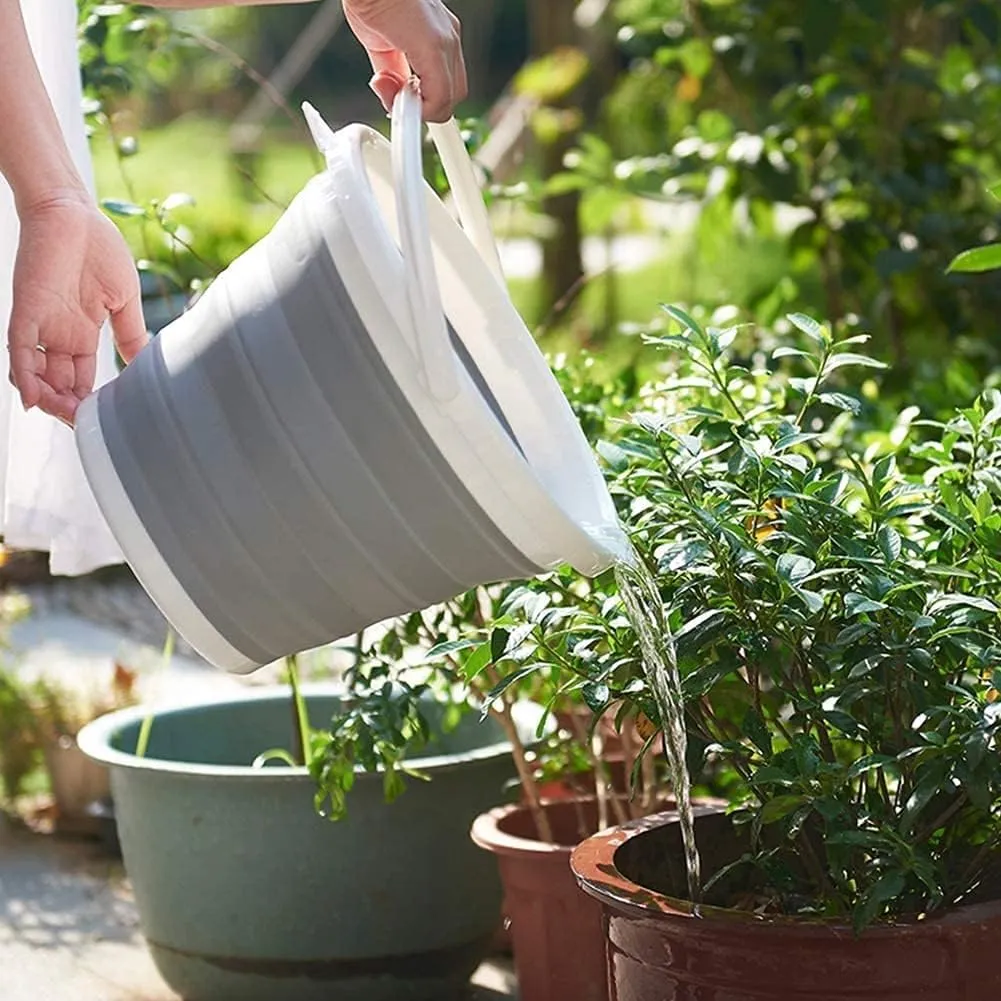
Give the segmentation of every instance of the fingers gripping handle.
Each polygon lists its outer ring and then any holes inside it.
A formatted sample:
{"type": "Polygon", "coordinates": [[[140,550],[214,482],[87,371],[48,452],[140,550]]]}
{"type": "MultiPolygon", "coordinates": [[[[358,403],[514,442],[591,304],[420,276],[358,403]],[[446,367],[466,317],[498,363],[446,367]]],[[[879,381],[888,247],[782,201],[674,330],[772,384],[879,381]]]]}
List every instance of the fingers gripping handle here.
{"type": "MultiPolygon", "coordinates": [[[[422,125],[421,102],[416,86],[408,85],[401,90],[394,103],[392,115],[392,163],[397,212],[405,270],[405,294],[414,338],[420,353],[429,390],[440,402],[449,402],[459,391],[458,364],[448,333],[433,256],[422,162],[422,125]]],[[[463,229],[498,280],[504,282],[498,253],[492,236],[488,215],[477,185],[474,171],[457,126],[453,120],[446,124],[432,127],[431,134],[453,193],[463,229]]]]}

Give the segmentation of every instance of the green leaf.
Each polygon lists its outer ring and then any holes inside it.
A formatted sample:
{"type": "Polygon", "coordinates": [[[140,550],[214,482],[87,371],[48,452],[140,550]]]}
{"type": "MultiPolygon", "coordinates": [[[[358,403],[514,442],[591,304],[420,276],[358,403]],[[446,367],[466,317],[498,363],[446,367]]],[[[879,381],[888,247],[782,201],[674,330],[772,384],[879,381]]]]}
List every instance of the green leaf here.
{"type": "Polygon", "coordinates": [[[897,898],[905,887],[905,877],[901,871],[891,871],[879,877],[866,891],[855,908],[853,914],[853,926],[857,935],[884,911],[886,904],[897,898]]]}
{"type": "Polygon", "coordinates": [[[712,331],[717,349],[723,351],[730,347],[734,341],[738,332],[738,328],[734,327],[719,331],[712,331]]]}
{"type": "Polygon", "coordinates": [[[451,654],[475,647],[479,645],[481,641],[469,638],[453,640],[440,643],[428,650],[423,659],[424,664],[447,657],[451,654]]]}
{"type": "Polygon", "coordinates": [[[796,587],[795,592],[806,605],[810,613],[815,614],[824,608],[824,599],[822,595],[814,591],[796,587]]]}
{"type": "Polygon", "coordinates": [[[470,681],[476,678],[491,662],[491,648],[489,642],[484,642],[477,647],[463,662],[462,669],[465,678],[470,681]]]}
{"type": "Polygon", "coordinates": [[[193,196],[189,194],[181,192],[176,192],[167,196],[160,205],[161,209],[166,212],[170,212],[182,207],[195,205],[195,200],[193,196]]]}
{"type": "Polygon", "coordinates": [[[835,645],[841,647],[846,647],[854,644],[877,628],[875,623],[868,621],[853,624],[841,630],[835,638],[835,645]]]}
{"type": "Polygon", "coordinates": [[[786,315],[789,322],[808,337],[820,344],[825,345],[830,342],[830,334],[826,328],[808,315],[801,313],[794,313],[786,315]]]}
{"type": "Polygon", "coordinates": [[[736,668],[731,664],[720,661],[715,661],[694,671],[685,677],[683,683],[683,692],[686,699],[699,698],[706,694],[723,678],[735,673],[736,668]]]}
{"type": "Polygon", "coordinates": [[[665,305],[662,309],[688,331],[699,334],[703,333],[701,326],[686,312],[682,309],[676,306],[670,305],[665,305]]]}
{"type": "Polygon", "coordinates": [[[859,734],[860,730],[859,723],[849,714],[841,710],[834,709],[824,711],[823,715],[824,719],[847,736],[854,738],[859,734]]]}
{"type": "Polygon", "coordinates": [[[819,401],[842,411],[849,412],[857,416],[861,411],[861,402],[854,397],[843,393],[831,392],[825,392],[818,395],[819,401]]]}
{"type": "Polygon", "coordinates": [[[509,689],[546,665],[534,663],[503,678],[487,695],[484,700],[482,715],[486,715],[494,702],[506,693],[509,689]]]}
{"type": "Polygon", "coordinates": [[[980,273],[1001,268],[1001,242],[972,249],[960,253],[949,265],[946,272],[967,273],[980,273]]]}
{"type": "Polygon", "coordinates": [[[907,801],[901,819],[899,829],[902,836],[906,837],[922,812],[932,799],[942,792],[948,763],[943,759],[936,759],[927,765],[907,801]]]}
{"type": "Polygon", "coordinates": [[[741,728],[746,735],[766,757],[770,757],[772,753],[772,738],[762,717],[752,708],[747,710],[741,728]]]}
{"type": "Polygon", "coordinates": [[[886,844],[886,838],[874,832],[855,829],[835,831],[824,838],[826,845],[876,848],[886,844]]]}
{"type": "Polygon", "coordinates": [[[679,651],[687,654],[691,651],[696,651],[709,639],[716,635],[726,622],[729,614],[723,609],[708,609],[686,622],[674,635],[674,641],[679,651]]]}
{"type": "Polygon", "coordinates": [[[893,763],[895,759],[891,756],[875,754],[871,754],[862,757],[855,761],[849,768],[846,775],[850,779],[856,778],[871,771],[879,770],[883,768],[887,765],[893,763]]]}
{"type": "Polygon", "coordinates": [[[936,597],[930,602],[928,610],[929,614],[938,614],[950,608],[959,607],[967,607],[993,614],[999,612],[999,607],[990,599],[980,596],[952,593],[954,594],[943,594],[936,597]]]}
{"type": "Polygon", "coordinates": [[[870,599],[863,595],[852,592],[849,592],[844,599],[846,614],[852,616],[864,613],[868,613],[877,612],[885,610],[887,606],[881,602],[870,599]]]}
{"type": "Polygon", "coordinates": [[[587,682],[582,688],[580,692],[585,703],[592,712],[599,713],[607,706],[610,699],[610,690],[608,685],[603,682],[593,682],[587,682]]]}
{"type": "Polygon", "coordinates": [[[877,539],[881,552],[888,563],[893,563],[899,558],[902,546],[902,540],[900,535],[892,526],[884,525],[877,534],[877,539]]]}
{"type": "Polygon", "coordinates": [[[777,558],[776,569],[780,577],[795,585],[805,579],[814,571],[816,564],[807,557],[791,553],[783,553],[777,558]]]}
{"type": "Polygon", "coordinates": [[[884,363],[869,356],[848,352],[833,355],[827,362],[826,371],[830,372],[843,367],[856,366],[885,370],[888,366],[884,363]]]}
{"type": "Polygon", "coordinates": [[[772,358],[777,360],[786,357],[800,357],[812,360],[815,360],[813,355],[809,352],[801,349],[787,346],[780,346],[773,351],[772,358]]]}
{"type": "Polygon", "coordinates": [[[789,794],[776,797],[764,803],[760,812],[761,823],[768,825],[782,819],[809,802],[809,797],[802,794],[789,794]]]}
{"type": "Polygon", "coordinates": [[[490,639],[491,660],[495,663],[501,660],[506,653],[510,634],[508,630],[501,628],[497,628],[492,631],[490,639]]]}
{"type": "Polygon", "coordinates": [[[102,207],[111,214],[123,217],[137,217],[146,215],[146,211],[143,207],[130,202],[116,199],[103,199],[101,202],[102,207]]]}
{"type": "Polygon", "coordinates": [[[601,458],[605,461],[613,472],[620,473],[625,471],[629,466],[629,456],[620,446],[610,442],[604,441],[599,441],[596,446],[596,450],[601,458]]]}
{"type": "Polygon", "coordinates": [[[273,748],[265,751],[258,755],[251,764],[254,769],[259,769],[263,768],[271,761],[280,761],[286,765],[293,768],[301,767],[299,764],[288,751],[282,748],[273,748]]]}

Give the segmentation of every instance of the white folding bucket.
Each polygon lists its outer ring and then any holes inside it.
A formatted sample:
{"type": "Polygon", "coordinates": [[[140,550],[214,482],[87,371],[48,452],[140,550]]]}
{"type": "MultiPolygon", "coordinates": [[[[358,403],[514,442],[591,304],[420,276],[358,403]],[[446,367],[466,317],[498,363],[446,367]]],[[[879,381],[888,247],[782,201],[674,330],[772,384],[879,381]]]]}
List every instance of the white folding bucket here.
{"type": "Polygon", "coordinates": [[[481,584],[530,576],[564,563],[593,575],[622,555],[625,544],[613,505],[587,442],[536,344],[509,299],[471,164],[454,122],[432,128],[463,225],[461,229],[422,178],[420,99],[407,87],[394,106],[392,143],[360,124],[332,133],[311,107],[304,110],[328,168],[309,182],[270,233],[229,267],[187,313],[170,325],[114,380],[80,406],[76,438],[88,480],[129,564],[168,620],[208,661],[243,674],[291,653],[323,645],[395,615],[426,607],[481,584]]]}

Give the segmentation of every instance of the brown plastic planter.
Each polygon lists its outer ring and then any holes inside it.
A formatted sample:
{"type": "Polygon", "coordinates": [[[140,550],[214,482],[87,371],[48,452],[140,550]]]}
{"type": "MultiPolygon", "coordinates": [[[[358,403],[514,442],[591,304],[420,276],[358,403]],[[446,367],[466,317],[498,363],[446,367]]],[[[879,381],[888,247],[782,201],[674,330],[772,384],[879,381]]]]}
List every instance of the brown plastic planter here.
{"type": "Polygon", "coordinates": [[[597,827],[597,809],[593,797],[544,803],[558,845],[540,842],[529,808],[519,805],[501,807],[478,817],[472,828],[472,839],[481,847],[497,855],[504,891],[504,912],[510,924],[521,1001],[608,1001],[602,905],[580,891],[570,868],[569,859],[574,845],[581,840],[579,817],[584,817],[585,833],[597,827]]]}
{"type": "MultiPolygon", "coordinates": [[[[607,923],[610,992],[613,1001],[893,1001],[998,1001],[1001,997],[1001,967],[991,958],[1001,936],[1001,901],[972,904],[927,921],[871,928],[856,938],[849,927],[792,919],[761,920],[747,913],[703,906],[701,919],[693,916],[690,903],[643,886],[681,886],[681,855],[676,813],[663,813],[597,835],[577,846],[571,864],[582,888],[601,904],[607,923]]],[[[696,819],[706,871],[713,871],[734,848],[735,839],[727,817],[703,808],[696,819]]]]}

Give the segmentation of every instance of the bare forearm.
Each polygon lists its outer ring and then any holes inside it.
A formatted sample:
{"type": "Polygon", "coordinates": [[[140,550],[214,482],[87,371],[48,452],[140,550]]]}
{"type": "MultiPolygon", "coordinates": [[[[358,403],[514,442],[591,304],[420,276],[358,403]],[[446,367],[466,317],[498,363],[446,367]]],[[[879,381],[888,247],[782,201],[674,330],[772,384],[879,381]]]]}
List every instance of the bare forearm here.
{"type": "Polygon", "coordinates": [[[200,9],[224,6],[257,6],[314,2],[316,0],[146,0],[149,6],[173,9],[200,9]]]}
{"type": "Polygon", "coordinates": [[[60,193],[75,192],[83,193],[84,187],[64,141],[60,127],[32,53],[21,12],[20,0],[0,0],[0,147],[0,172],[9,183],[19,207],[37,202],[60,193]]]}

